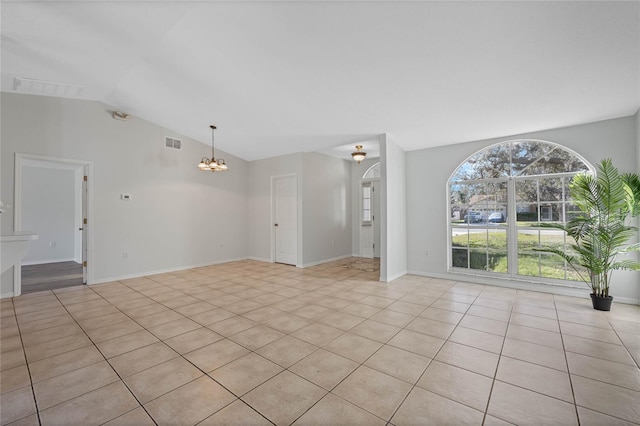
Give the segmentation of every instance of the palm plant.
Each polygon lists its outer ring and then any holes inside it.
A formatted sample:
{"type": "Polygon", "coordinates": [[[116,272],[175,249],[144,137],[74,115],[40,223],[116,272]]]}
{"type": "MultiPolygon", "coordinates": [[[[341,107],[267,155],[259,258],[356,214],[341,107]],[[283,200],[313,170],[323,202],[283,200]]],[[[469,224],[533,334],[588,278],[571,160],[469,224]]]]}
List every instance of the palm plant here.
{"type": "Polygon", "coordinates": [[[538,251],[553,253],[562,257],[591,288],[593,296],[608,298],[612,272],[616,270],[640,270],[640,262],[630,259],[618,260],[618,255],[640,250],[640,243],[627,245],[628,241],[637,235],[638,228],[629,224],[628,218],[640,215],[640,179],[637,174],[631,173],[621,174],[613,165],[611,159],[604,159],[598,166],[597,176],[584,173],[575,176],[569,186],[572,201],[580,210],[578,215],[565,224],[540,224],[539,226],[556,228],[564,231],[576,242],[569,245],[570,250],[566,252],[558,248],[540,247],[538,251]]]}

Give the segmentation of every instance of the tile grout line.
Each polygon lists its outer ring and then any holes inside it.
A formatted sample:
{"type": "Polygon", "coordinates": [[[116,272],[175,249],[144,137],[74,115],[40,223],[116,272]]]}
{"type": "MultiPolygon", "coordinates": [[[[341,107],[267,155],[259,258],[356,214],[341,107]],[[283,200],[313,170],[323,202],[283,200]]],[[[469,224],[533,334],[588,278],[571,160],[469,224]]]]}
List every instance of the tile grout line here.
{"type": "MultiPolygon", "coordinates": [[[[151,417],[147,411],[120,375],[113,367],[109,361],[98,347],[91,337],[87,334],[86,330],[82,327],[68,310],[66,305],[61,301],[57,294],[53,292],[54,295],[63,306],[67,313],[71,316],[73,320],[91,342],[93,346],[100,354],[111,369],[117,376],[122,384],[126,387],[129,392],[157,426],[157,422],[151,417]]],[[[100,294],[93,289],[87,288],[97,295],[103,300],[116,309],[121,313],[126,314],[121,311],[100,294]]],[[[94,391],[110,385],[114,382],[108,384],[74,397],[68,400],[62,401],[55,405],[59,405],[70,400],[94,391]]],[[[115,419],[129,412],[129,411],[116,417],[107,420],[107,422],[115,419]]],[[[99,361],[90,365],[94,365],[102,361],[99,361]]]]}
{"type": "MultiPolygon", "coordinates": [[[[495,369],[493,378],[486,405],[482,423],[484,424],[486,422],[486,418],[488,414],[488,410],[491,402],[491,398],[495,384],[496,383],[498,370],[500,366],[500,362],[502,357],[502,353],[504,349],[504,344],[505,346],[508,330],[511,323],[510,321],[512,316],[514,312],[515,302],[511,304],[511,309],[509,312],[509,320],[507,323],[507,328],[505,331],[505,335],[503,339],[500,351],[498,355],[498,362],[495,369]]],[[[515,297],[517,300],[517,291],[515,297]]]]}
{"type": "MultiPolygon", "coordinates": [[[[29,375],[29,380],[36,413],[35,412],[39,425],[43,425],[40,416],[40,412],[38,408],[38,404],[35,393],[35,385],[33,382],[31,371],[24,346],[24,343],[22,339],[22,333],[20,329],[20,325],[17,319],[17,315],[15,310],[15,306],[12,301],[12,307],[16,320],[16,324],[20,338],[21,345],[21,349],[22,349],[26,367],[29,375]]],[[[16,419],[13,421],[22,420],[20,419],[16,419]]],[[[26,416],[22,418],[29,417],[26,416]]]]}

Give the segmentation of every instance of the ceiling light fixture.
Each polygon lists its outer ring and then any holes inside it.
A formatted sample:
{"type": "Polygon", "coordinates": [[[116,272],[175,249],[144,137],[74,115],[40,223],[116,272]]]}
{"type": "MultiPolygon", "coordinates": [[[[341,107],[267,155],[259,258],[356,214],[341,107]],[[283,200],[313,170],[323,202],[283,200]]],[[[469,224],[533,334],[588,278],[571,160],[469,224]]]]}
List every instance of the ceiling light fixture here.
{"type": "Polygon", "coordinates": [[[200,170],[216,172],[217,171],[227,171],[228,167],[225,162],[223,158],[215,159],[214,150],[214,132],[217,126],[209,125],[212,130],[212,140],[211,149],[212,153],[211,158],[203,157],[200,162],[197,166],[200,170]]]}
{"type": "Polygon", "coordinates": [[[366,152],[362,152],[363,146],[361,145],[356,145],[356,151],[351,153],[352,158],[359,164],[360,163],[364,160],[366,156],[366,152]]]}

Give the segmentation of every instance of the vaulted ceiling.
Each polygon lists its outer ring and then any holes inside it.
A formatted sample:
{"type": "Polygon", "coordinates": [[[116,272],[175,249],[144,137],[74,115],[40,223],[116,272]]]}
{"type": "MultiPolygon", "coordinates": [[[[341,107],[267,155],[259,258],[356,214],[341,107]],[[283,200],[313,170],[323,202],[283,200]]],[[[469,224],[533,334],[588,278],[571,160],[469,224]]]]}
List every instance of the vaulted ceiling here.
{"type": "Polygon", "coordinates": [[[209,144],[209,124],[217,124],[216,147],[249,161],[304,150],[347,154],[357,142],[373,145],[377,135],[388,132],[403,149],[410,150],[578,124],[634,114],[640,106],[640,2],[543,1],[323,2],[112,1],[60,2],[2,1],[2,41],[1,90],[13,92],[13,78],[23,77],[82,85],[81,98],[102,101],[134,116],[143,118],[209,144]]]}

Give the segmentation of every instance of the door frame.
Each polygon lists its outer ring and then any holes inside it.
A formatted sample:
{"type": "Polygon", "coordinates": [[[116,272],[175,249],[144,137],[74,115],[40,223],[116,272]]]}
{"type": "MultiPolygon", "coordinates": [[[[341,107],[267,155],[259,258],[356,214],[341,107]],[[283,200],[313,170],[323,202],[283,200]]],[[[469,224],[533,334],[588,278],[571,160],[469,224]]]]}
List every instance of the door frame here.
{"type": "Polygon", "coordinates": [[[290,173],[292,174],[275,175],[270,177],[270,231],[271,241],[270,248],[271,252],[270,259],[271,263],[276,263],[276,239],[274,222],[275,220],[275,210],[276,206],[275,199],[275,181],[276,179],[293,177],[295,179],[297,212],[296,237],[296,268],[302,268],[302,243],[302,206],[300,192],[300,187],[298,181],[297,173],[290,173]]]}
{"type": "MultiPolygon", "coordinates": [[[[22,178],[25,162],[34,161],[40,161],[48,163],[55,163],[63,167],[74,167],[78,168],[82,167],[84,174],[87,178],[86,205],[87,206],[86,213],[87,222],[86,229],[87,234],[86,243],[86,247],[82,247],[81,251],[86,249],[87,253],[86,281],[86,285],[93,285],[93,252],[92,248],[93,234],[92,230],[94,225],[93,214],[93,162],[89,161],[62,158],[30,154],[15,152],[14,181],[14,231],[22,231],[22,222],[21,218],[22,212],[22,178]]],[[[21,295],[21,264],[14,266],[14,286],[13,291],[15,297],[21,295]]],[[[83,198],[85,193],[83,190],[83,198]]]]}
{"type": "MultiPolygon", "coordinates": [[[[364,228],[370,228],[362,226],[363,196],[363,184],[367,182],[371,183],[372,193],[371,211],[373,216],[374,208],[374,198],[378,197],[379,206],[381,210],[381,178],[361,178],[359,182],[358,203],[358,223],[359,253],[360,257],[369,258],[364,255],[364,251],[362,244],[363,233],[365,232],[364,228]],[[374,184],[379,193],[377,194],[373,190],[374,184]]],[[[376,227],[381,240],[381,224],[380,219],[374,219],[372,216],[372,223],[370,227],[371,237],[374,244],[375,242],[376,227]]],[[[373,254],[372,259],[376,258],[375,254],[376,254],[375,248],[372,249],[373,254]]],[[[380,255],[380,259],[382,255],[382,249],[378,247],[380,255]]],[[[379,211],[377,216],[381,217],[381,211],[379,211]]],[[[379,244],[381,247],[381,242],[379,244]]]]}

